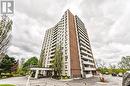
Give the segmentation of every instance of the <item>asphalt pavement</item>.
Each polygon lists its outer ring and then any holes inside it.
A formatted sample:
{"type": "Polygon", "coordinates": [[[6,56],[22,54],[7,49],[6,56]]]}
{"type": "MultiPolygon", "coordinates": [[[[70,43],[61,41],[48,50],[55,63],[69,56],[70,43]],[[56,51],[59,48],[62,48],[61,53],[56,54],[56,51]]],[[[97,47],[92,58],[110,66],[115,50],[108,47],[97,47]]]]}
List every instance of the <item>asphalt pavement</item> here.
{"type": "MultiPolygon", "coordinates": [[[[97,76],[85,79],[77,79],[61,80],[57,80],[49,78],[33,79],[29,80],[29,86],[122,86],[122,77],[114,77],[110,75],[105,75],[104,77],[107,82],[104,83],[100,82],[99,77],[97,76]]],[[[4,83],[9,84],[15,84],[17,86],[26,86],[27,81],[27,77],[11,77],[13,78],[2,79],[0,80],[0,84],[6,84],[4,83]]]]}

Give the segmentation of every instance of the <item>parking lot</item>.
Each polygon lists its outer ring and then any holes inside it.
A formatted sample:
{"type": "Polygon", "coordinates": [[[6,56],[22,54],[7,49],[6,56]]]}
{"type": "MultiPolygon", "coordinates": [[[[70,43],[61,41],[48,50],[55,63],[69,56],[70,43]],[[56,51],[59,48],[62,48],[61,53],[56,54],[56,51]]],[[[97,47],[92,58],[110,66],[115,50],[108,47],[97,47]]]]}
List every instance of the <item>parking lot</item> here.
{"type": "MultiPolygon", "coordinates": [[[[67,80],[57,80],[48,78],[34,79],[29,81],[29,85],[32,86],[122,86],[122,77],[114,77],[109,75],[105,75],[104,77],[107,82],[105,83],[100,82],[99,78],[98,77],[98,76],[93,77],[85,79],[77,79],[71,80],[73,79],[67,80]]],[[[0,84],[5,83],[12,84],[16,84],[18,86],[26,86],[27,78],[25,77],[11,77],[13,78],[4,79],[0,80],[0,84]]]]}

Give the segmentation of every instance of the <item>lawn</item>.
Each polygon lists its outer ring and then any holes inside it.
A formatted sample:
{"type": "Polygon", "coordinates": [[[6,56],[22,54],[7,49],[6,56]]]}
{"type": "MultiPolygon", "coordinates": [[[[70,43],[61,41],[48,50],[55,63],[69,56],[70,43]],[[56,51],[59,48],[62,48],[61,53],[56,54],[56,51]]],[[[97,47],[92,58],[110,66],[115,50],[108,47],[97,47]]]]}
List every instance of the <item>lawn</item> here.
{"type": "Polygon", "coordinates": [[[15,86],[17,85],[7,84],[0,84],[0,86],[15,86]]]}

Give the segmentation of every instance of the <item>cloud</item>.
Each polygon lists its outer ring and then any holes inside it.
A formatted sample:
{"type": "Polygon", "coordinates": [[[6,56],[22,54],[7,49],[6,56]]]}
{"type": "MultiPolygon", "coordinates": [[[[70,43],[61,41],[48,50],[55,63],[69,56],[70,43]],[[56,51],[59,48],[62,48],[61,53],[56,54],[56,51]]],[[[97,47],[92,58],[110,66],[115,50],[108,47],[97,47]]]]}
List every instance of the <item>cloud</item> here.
{"type": "Polygon", "coordinates": [[[62,6],[63,7],[66,5],[67,1],[65,0],[64,1],[58,0],[52,0],[54,1],[50,0],[38,0],[40,1],[32,0],[26,0],[22,1],[24,0],[20,1],[16,0],[16,11],[18,11],[22,13],[23,13],[31,18],[35,19],[36,20],[41,24],[46,26],[48,28],[52,25],[54,25],[58,20],[59,19],[60,19],[62,13],[63,15],[63,10],[62,6]],[[55,17],[56,16],[58,17],[55,17]]]}
{"type": "Polygon", "coordinates": [[[82,12],[82,16],[84,16],[84,19],[82,19],[88,23],[86,24],[85,24],[87,28],[92,46],[93,51],[95,59],[101,59],[108,63],[115,63],[119,62],[121,57],[127,55],[129,55],[130,51],[129,50],[130,45],[129,40],[128,40],[130,36],[129,34],[130,30],[129,27],[130,27],[128,23],[130,22],[129,16],[130,10],[129,12],[130,6],[129,7],[130,1],[126,0],[127,1],[117,0],[99,0],[101,1],[93,0],[84,0],[81,7],[84,11],[82,12]]]}
{"type": "Polygon", "coordinates": [[[93,52],[95,60],[96,59],[101,59],[108,63],[115,63],[119,62],[121,57],[123,56],[130,55],[130,39],[129,41],[130,36],[129,31],[130,33],[130,24],[129,26],[130,19],[129,14],[130,16],[130,1],[128,0],[77,0],[63,0],[65,1],[57,0],[37,0],[39,1],[33,0],[16,0],[15,3],[16,4],[15,9],[15,14],[13,20],[14,20],[13,31],[12,36],[13,34],[12,44],[9,49],[9,54],[18,58],[21,57],[27,57],[32,56],[34,55],[39,56],[43,39],[44,37],[45,30],[53,26],[59,21],[65,10],[69,8],[72,12],[73,13],[78,15],[85,24],[86,28],[88,32],[93,52]]]}
{"type": "Polygon", "coordinates": [[[13,37],[11,43],[12,44],[9,49],[8,52],[14,55],[17,54],[15,53],[20,54],[17,57],[17,58],[22,57],[27,57],[32,55],[36,55],[40,54],[41,47],[42,43],[43,36],[45,31],[44,26],[43,26],[40,24],[34,19],[33,19],[26,15],[22,13],[18,12],[16,14],[15,12],[15,17],[13,19],[14,23],[13,25],[13,29],[12,33],[13,37]]]}

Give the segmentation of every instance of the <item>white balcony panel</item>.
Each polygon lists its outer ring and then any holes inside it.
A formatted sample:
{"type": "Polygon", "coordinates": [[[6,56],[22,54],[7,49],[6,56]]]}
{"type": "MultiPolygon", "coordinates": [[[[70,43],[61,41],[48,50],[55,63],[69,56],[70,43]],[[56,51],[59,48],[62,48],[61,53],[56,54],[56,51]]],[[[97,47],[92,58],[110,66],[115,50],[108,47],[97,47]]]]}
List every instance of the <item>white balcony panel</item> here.
{"type": "Polygon", "coordinates": [[[93,59],[87,56],[82,56],[83,59],[86,59],[93,60],[93,59]]]}
{"type": "Polygon", "coordinates": [[[87,79],[88,78],[89,78],[93,76],[92,74],[87,74],[85,75],[87,79]]]}
{"type": "Polygon", "coordinates": [[[52,57],[56,54],[52,54],[50,55],[48,56],[51,57],[52,57]]]}
{"type": "Polygon", "coordinates": [[[87,46],[87,47],[85,47],[82,45],[80,47],[90,52],[91,52],[90,47],[87,46]],[[88,47],[88,48],[87,48],[88,47]],[[89,49],[88,49],[89,48],[89,49]]]}
{"type": "Polygon", "coordinates": [[[50,63],[48,64],[46,65],[53,65],[50,63]]]}
{"type": "Polygon", "coordinates": [[[84,41],[84,39],[81,38],[83,41],[80,41],[81,44],[84,44],[85,46],[89,46],[89,43],[85,41],[84,41]],[[86,43],[88,43],[86,44],[86,43]],[[87,45],[88,44],[88,45],[87,45]]]}
{"type": "Polygon", "coordinates": [[[83,69],[87,71],[88,70],[96,70],[96,68],[86,67],[83,69]]]}
{"type": "Polygon", "coordinates": [[[81,50],[81,52],[91,56],[93,55],[87,52],[88,51],[81,50]]]}
{"type": "Polygon", "coordinates": [[[84,64],[94,65],[95,64],[87,61],[83,61],[83,65],[84,64]]]}
{"type": "Polygon", "coordinates": [[[87,54],[87,51],[81,50],[81,52],[87,54]]]}

